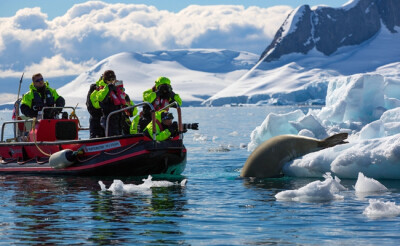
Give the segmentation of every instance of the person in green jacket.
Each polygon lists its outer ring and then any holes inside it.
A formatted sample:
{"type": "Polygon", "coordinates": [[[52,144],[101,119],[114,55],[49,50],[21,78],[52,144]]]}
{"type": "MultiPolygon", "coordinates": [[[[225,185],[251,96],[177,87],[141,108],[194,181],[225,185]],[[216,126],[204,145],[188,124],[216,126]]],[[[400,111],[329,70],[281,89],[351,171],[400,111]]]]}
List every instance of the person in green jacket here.
{"type": "MultiPolygon", "coordinates": [[[[106,126],[106,120],[109,114],[113,111],[129,106],[134,105],[127,94],[125,92],[123,85],[119,85],[120,81],[116,80],[116,76],[113,70],[108,70],[103,73],[103,76],[96,83],[96,89],[90,94],[89,98],[92,105],[94,109],[101,109],[102,113],[102,116],[100,120],[102,126],[105,130],[106,126]]],[[[112,136],[125,134],[129,134],[129,127],[131,123],[129,117],[135,115],[137,112],[137,108],[132,109],[122,113],[113,115],[110,119],[109,123],[109,127],[108,136],[112,136]],[[127,118],[129,121],[127,124],[127,118]]]]}
{"type": "MultiPolygon", "coordinates": [[[[151,88],[143,92],[143,101],[151,103],[156,111],[157,111],[163,108],[167,105],[173,102],[177,102],[180,107],[182,104],[182,100],[179,95],[174,92],[172,88],[170,79],[166,77],[160,77],[155,81],[155,85],[151,88]]],[[[143,110],[140,114],[140,118],[135,119],[131,127],[131,134],[137,132],[142,132],[143,130],[148,124],[151,120],[151,114],[149,106],[144,106],[143,110]]],[[[168,111],[168,109],[165,110],[168,111]]]]}
{"type": "MultiPolygon", "coordinates": [[[[22,97],[20,109],[23,114],[28,117],[38,117],[38,112],[42,110],[44,106],[45,107],[65,107],[65,101],[63,97],[58,94],[56,90],[50,87],[48,81],[44,81],[42,74],[38,73],[32,76],[32,82],[30,86],[30,90],[22,97]]],[[[45,110],[43,116],[41,116],[45,119],[51,119],[55,118],[63,109],[55,109],[53,110],[45,110]]]]}
{"type": "MultiPolygon", "coordinates": [[[[177,122],[172,122],[173,118],[174,120],[173,114],[163,110],[164,111],[158,111],[155,113],[156,119],[156,125],[155,123],[156,129],[156,141],[163,141],[174,137],[178,135],[179,134],[178,130],[178,126],[177,122]]],[[[150,138],[153,139],[153,122],[151,121],[146,127],[144,130],[144,134],[150,138]]]]}

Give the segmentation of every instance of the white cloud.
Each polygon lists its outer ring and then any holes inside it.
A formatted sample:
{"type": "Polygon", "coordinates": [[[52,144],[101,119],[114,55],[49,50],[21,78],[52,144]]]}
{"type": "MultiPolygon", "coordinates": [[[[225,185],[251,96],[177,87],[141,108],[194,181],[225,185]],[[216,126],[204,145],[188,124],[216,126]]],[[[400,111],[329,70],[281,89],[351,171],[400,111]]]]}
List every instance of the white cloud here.
{"type": "Polygon", "coordinates": [[[92,66],[97,62],[92,59],[79,63],[75,63],[71,61],[65,60],[62,56],[58,54],[50,58],[45,58],[38,64],[33,64],[25,68],[26,74],[34,74],[42,71],[46,71],[46,76],[51,77],[74,75],[82,73],[88,70],[92,66]]]}
{"type": "MultiPolygon", "coordinates": [[[[93,59],[88,60],[77,63],[67,60],[59,54],[50,58],[44,57],[40,63],[34,63],[25,67],[23,71],[27,74],[34,74],[39,72],[46,73],[46,76],[51,77],[55,77],[75,75],[82,73],[88,70],[92,66],[97,62],[93,59]]],[[[13,70],[7,69],[9,70],[0,70],[0,78],[13,77],[17,77],[21,75],[21,73],[13,70]]]]}
{"type": "Polygon", "coordinates": [[[144,52],[165,49],[190,48],[222,48],[247,51],[260,54],[267,46],[278,28],[292,9],[287,6],[278,6],[266,9],[257,7],[244,8],[238,5],[226,5],[204,6],[191,5],[177,13],[160,10],[152,6],[132,4],[110,4],[99,1],[91,1],[75,5],[63,16],[48,21],[47,14],[41,12],[40,8],[28,8],[19,10],[14,17],[0,18],[0,71],[19,71],[33,69],[44,71],[48,69],[56,69],[51,73],[59,75],[71,75],[72,70],[78,75],[82,69],[75,69],[82,64],[90,64],[114,54],[127,51],[144,52]]]}
{"type": "Polygon", "coordinates": [[[23,30],[24,29],[36,30],[39,29],[46,29],[48,26],[46,19],[47,19],[47,15],[41,12],[40,8],[36,7],[34,8],[25,8],[18,11],[13,19],[14,25],[18,28],[23,30]]]}
{"type": "MultiPolygon", "coordinates": [[[[0,106],[1,104],[10,103],[14,103],[17,99],[17,94],[7,93],[1,93],[0,96],[0,106]]],[[[20,99],[21,97],[23,95],[20,95],[20,99]]],[[[12,119],[8,119],[6,120],[10,120],[12,119]]]]}

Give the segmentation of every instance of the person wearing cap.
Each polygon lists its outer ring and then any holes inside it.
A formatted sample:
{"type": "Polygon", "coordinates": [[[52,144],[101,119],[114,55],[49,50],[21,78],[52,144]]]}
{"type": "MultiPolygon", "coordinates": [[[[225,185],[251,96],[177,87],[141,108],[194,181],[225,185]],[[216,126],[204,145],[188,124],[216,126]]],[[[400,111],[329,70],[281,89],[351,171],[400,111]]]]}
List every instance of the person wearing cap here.
{"type": "Polygon", "coordinates": [[[97,107],[94,107],[93,103],[91,99],[91,96],[94,91],[98,91],[100,87],[99,82],[103,79],[103,75],[101,75],[100,79],[95,83],[91,84],[87,95],[86,105],[90,116],[89,119],[89,126],[90,138],[95,138],[104,137],[105,135],[105,129],[101,126],[100,121],[103,114],[99,104],[97,104],[97,107]]]}
{"type": "MultiPolygon", "coordinates": [[[[178,135],[178,126],[177,122],[172,122],[173,118],[174,120],[173,114],[163,110],[162,111],[158,111],[155,113],[156,121],[156,125],[155,123],[156,129],[156,140],[159,141],[163,141],[174,137],[178,135]]],[[[144,134],[150,138],[153,139],[153,125],[152,120],[146,127],[144,131],[144,134]]]]}
{"type": "MultiPolygon", "coordinates": [[[[182,105],[182,101],[179,95],[174,92],[172,88],[170,79],[166,77],[160,77],[156,79],[155,84],[152,88],[147,90],[143,92],[143,101],[151,103],[156,111],[157,111],[163,108],[167,105],[171,103],[176,101],[180,107],[182,105]]],[[[130,128],[136,130],[135,128],[138,127],[137,132],[141,132],[143,128],[147,126],[147,125],[151,120],[151,115],[149,106],[144,106],[142,111],[140,115],[140,119],[136,123],[137,126],[133,126],[130,128]]],[[[168,111],[168,108],[165,110],[168,111]]]]}
{"type": "MultiPolygon", "coordinates": [[[[20,108],[23,114],[28,117],[37,117],[39,112],[45,107],[65,107],[65,101],[63,97],[58,94],[56,90],[50,87],[48,81],[44,81],[43,77],[41,73],[37,73],[32,76],[32,82],[27,93],[23,95],[20,108]]],[[[45,110],[43,117],[45,119],[52,119],[56,117],[56,115],[60,113],[63,109],[55,109],[53,110],[45,110]]]]}
{"type": "MultiPolygon", "coordinates": [[[[101,109],[102,115],[100,119],[100,124],[105,130],[106,126],[106,120],[109,114],[113,111],[120,109],[124,107],[133,105],[133,102],[129,98],[125,92],[122,86],[116,85],[116,83],[121,82],[116,80],[116,76],[113,70],[106,70],[103,74],[99,81],[96,82],[96,89],[89,95],[90,102],[95,109],[101,109]]],[[[137,112],[137,108],[134,108],[134,110],[128,110],[120,114],[115,114],[110,118],[109,123],[108,132],[108,136],[112,136],[125,134],[129,134],[129,130],[130,120],[128,126],[124,128],[124,124],[126,124],[126,118],[125,114],[129,114],[128,118],[136,114],[137,112]],[[123,129],[129,129],[124,131],[123,129]]],[[[97,120],[94,124],[97,124],[97,120]]],[[[95,125],[92,126],[95,128],[95,125]]]]}

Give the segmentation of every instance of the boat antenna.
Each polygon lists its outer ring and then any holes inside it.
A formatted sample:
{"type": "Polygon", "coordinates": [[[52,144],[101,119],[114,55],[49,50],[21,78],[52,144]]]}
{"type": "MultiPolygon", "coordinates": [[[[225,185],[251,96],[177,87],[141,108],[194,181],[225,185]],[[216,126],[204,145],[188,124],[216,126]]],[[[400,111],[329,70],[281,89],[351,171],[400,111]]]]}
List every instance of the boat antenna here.
{"type": "Polygon", "coordinates": [[[23,73],[20,79],[19,84],[18,92],[17,101],[19,100],[20,95],[21,85],[23,80],[24,72],[23,73]]]}
{"type": "MultiPolygon", "coordinates": [[[[13,121],[14,120],[18,120],[19,118],[19,111],[20,99],[20,95],[21,85],[23,80],[24,72],[23,73],[20,79],[19,84],[17,99],[14,105],[12,116],[13,121]]],[[[17,135],[18,137],[19,131],[18,127],[14,124],[14,136],[16,139],[17,135]]]]}
{"type": "Polygon", "coordinates": [[[14,104],[13,114],[12,118],[16,120],[19,115],[19,109],[20,99],[20,95],[21,85],[23,80],[24,72],[23,73],[20,79],[19,84],[17,99],[15,103],[14,104]]]}

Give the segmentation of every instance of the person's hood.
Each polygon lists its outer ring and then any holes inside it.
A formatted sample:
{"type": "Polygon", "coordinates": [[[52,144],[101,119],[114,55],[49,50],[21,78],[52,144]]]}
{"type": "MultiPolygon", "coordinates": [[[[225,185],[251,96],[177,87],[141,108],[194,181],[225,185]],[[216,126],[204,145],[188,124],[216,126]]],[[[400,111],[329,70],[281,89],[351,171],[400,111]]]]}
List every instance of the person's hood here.
{"type": "Polygon", "coordinates": [[[155,85],[157,89],[159,85],[165,84],[170,85],[171,83],[169,78],[165,77],[160,77],[155,81],[155,85]]]}
{"type": "MultiPolygon", "coordinates": [[[[32,82],[29,87],[31,91],[32,90],[37,91],[37,88],[35,87],[33,82],[32,82]]],[[[45,88],[49,88],[49,84],[48,81],[45,81],[44,84],[45,88]]]]}

